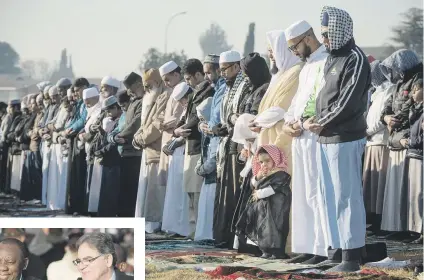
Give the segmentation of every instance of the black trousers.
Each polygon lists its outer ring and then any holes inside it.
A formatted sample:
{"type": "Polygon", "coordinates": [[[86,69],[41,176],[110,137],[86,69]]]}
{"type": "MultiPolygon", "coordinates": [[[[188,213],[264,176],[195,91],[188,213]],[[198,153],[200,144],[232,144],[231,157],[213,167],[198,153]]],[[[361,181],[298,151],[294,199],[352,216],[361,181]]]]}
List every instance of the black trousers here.
{"type": "Polygon", "coordinates": [[[119,205],[119,198],[117,195],[120,189],[120,166],[119,165],[115,166],[103,166],[102,175],[102,180],[100,193],[99,200],[98,211],[97,215],[100,217],[116,217],[118,213],[119,205]]]}
{"type": "Polygon", "coordinates": [[[138,187],[139,176],[141,163],[141,159],[140,155],[135,157],[121,157],[120,174],[121,178],[120,180],[119,201],[119,205],[118,216],[123,217],[135,217],[135,212],[137,195],[138,187]]]}
{"type": "Polygon", "coordinates": [[[69,168],[70,168],[67,179],[68,188],[68,203],[66,211],[69,214],[78,213],[82,214],[86,214],[87,210],[86,192],[87,166],[86,156],[85,149],[78,149],[76,145],[77,141],[76,136],[72,142],[72,146],[70,150],[71,155],[70,156],[69,168]]]}
{"type": "Polygon", "coordinates": [[[34,199],[41,200],[42,184],[42,160],[40,152],[38,151],[33,152],[29,151],[23,151],[21,156],[25,156],[24,164],[22,168],[22,175],[21,184],[20,199],[27,201],[34,199]]]}

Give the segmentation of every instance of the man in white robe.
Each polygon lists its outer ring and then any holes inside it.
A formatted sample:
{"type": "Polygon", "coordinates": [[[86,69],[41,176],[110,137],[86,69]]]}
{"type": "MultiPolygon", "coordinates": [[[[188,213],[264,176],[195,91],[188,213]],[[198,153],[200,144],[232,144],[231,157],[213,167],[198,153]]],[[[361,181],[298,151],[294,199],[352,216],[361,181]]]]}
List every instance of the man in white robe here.
{"type": "MultiPolygon", "coordinates": [[[[174,147],[169,157],[169,163],[168,176],[163,214],[162,223],[162,230],[169,233],[184,236],[188,236],[191,232],[189,221],[189,198],[184,190],[183,181],[185,141],[183,137],[173,137],[172,141],[174,147]]],[[[184,82],[183,82],[174,87],[171,98],[179,103],[184,109],[180,117],[185,114],[188,102],[187,96],[192,93],[192,89],[184,82]]],[[[167,147],[172,146],[168,144],[167,147]]]]}
{"type": "Polygon", "coordinates": [[[292,233],[292,253],[302,254],[289,262],[295,263],[316,264],[326,260],[327,250],[323,233],[319,212],[322,208],[318,199],[318,171],[316,163],[317,135],[309,131],[302,129],[302,122],[315,115],[315,99],[323,84],[324,67],[328,54],[324,46],[319,43],[310,24],[303,20],[293,24],[284,31],[289,49],[302,60],[306,62],[299,76],[299,86],[288,111],[284,116],[285,124],[283,129],[285,133],[293,137],[292,146],[293,175],[292,184],[292,233]],[[298,220],[299,215],[304,217],[298,220]]]}
{"type": "MultiPolygon", "coordinates": [[[[89,182],[89,189],[88,212],[91,213],[95,213],[97,212],[100,193],[102,173],[102,167],[100,163],[93,158],[91,177],[89,172],[87,182],[89,182]]],[[[113,77],[109,76],[105,76],[102,80],[100,86],[99,107],[101,107],[101,102],[107,98],[111,96],[115,96],[121,86],[121,82],[113,77]]],[[[108,126],[108,124],[112,122],[111,118],[106,116],[104,112],[98,115],[98,119],[89,127],[89,131],[90,137],[94,137],[98,133],[100,129],[108,126]]],[[[86,157],[91,157],[88,153],[86,157]]],[[[95,141],[98,139],[94,139],[95,141]]]]}
{"type": "Polygon", "coordinates": [[[54,210],[64,210],[66,206],[67,191],[66,186],[67,175],[68,167],[67,169],[68,157],[63,155],[62,150],[62,145],[60,141],[60,132],[64,131],[66,123],[70,115],[69,104],[68,100],[64,99],[67,93],[67,90],[71,87],[72,83],[70,79],[62,78],[56,84],[58,95],[62,102],[61,103],[56,116],[48,126],[50,132],[52,144],[51,145],[52,152],[50,161],[53,163],[53,167],[49,174],[49,181],[51,177],[49,184],[48,195],[48,206],[54,210]]]}
{"type": "MultiPolygon", "coordinates": [[[[78,144],[80,147],[84,145],[86,153],[86,157],[88,169],[87,171],[86,192],[90,190],[91,176],[93,165],[93,156],[90,150],[90,143],[92,139],[91,134],[90,127],[96,123],[99,117],[101,112],[101,108],[100,95],[96,87],[91,87],[83,90],[82,97],[87,109],[86,123],[85,124],[84,129],[78,136],[79,140],[78,144]]],[[[85,206],[85,211],[88,211],[89,198],[86,197],[84,202],[85,206]]]]}

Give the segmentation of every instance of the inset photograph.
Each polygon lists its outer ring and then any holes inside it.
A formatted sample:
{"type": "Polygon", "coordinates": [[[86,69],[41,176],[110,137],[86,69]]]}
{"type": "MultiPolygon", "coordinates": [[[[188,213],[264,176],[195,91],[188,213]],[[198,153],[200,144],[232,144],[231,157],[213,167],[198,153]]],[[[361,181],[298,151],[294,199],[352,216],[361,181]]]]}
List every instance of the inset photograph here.
{"type": "Polygon", "coordinates": [[[134,279],[134,229],[128,228],[8,228],[0,228],[0,280],[127,280],[134,279]]]}

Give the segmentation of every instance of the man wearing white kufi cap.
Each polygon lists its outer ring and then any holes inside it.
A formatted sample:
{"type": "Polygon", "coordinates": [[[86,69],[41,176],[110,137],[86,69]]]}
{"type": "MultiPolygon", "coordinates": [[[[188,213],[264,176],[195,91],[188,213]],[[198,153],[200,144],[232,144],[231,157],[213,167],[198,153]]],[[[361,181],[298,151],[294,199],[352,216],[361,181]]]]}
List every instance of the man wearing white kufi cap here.
{"type": "Polygon", "coordinates": [[[220,137],[220,143],[218,148],[216,198],[213,233],[215,241],[223,247],[232,248],[234,236],[229,226],[231,223],[237,201],[235,195],[240,188],[239,174],[243,167],[237,161],[237,144],[231,141],[231,137],[230,132],[233,126],[230,119],[233,115],[237,114],[242,98],[250,89],[250,85],[247,79],[243,75],[240,66],[241,55],[236,51],[231,50],[220,54],[219,65],[222,75],[225,79],[227,84],[223,100],[221,104],[221,111],[220,113],[221,123],[212,128],[214,135],[220,137]]]}
{"type": "MultiPolygon", "coordinates": [[[[83,129],[78,135],[79,140],[77,144],[80,148],[84,145],[86,158],[87,168],[85,189],[89,191],[91,186],[93,173],[93,168],[94,170],[96,185],[100,185],[101,181],[101,170],[98,165],[94,168],[94,156],[93,152],[91,148],[93,144],[93,139],[96,134],[98,130],[93,131],[92,127],[95,126],[100,127],[102,121],[105,114],[102,114],[101,107],[100,94],[96,87],[92,87],[82,90],[82,98],[85,105],[87,111],[85,124],[83,129]]],[[[88,207],[89,201],[82,197],[80,198],[85,200],[83,201],[84,209],[78,208],[78,210],[85,214],[88,213],[88,207]]]]}
{"type": "Polygon", "coordinates": [[[136,209],[136,217],[145,217],[146,232],[152,232],[158,229],[161,225],[163,214],[169,166],[169,157],[162,151],[162,147],[171,140],[175,126],[183,110],[182,106],[170,96],[173,90],[166,86],[162,78],[158,69],[149,69],[142,72],[142,76],[146,94],[143,98],[143,106],[153,106],[149,111],[142,109],[141,120],[141,126],[134,136],[133,143],[134,147],[143,149],[142,161],[140,170],[136,209]]]}
{"type": "Polygon", "coordinates": [[[69,156],[68,145],[66,145],[66,139],[64,136],[66,125],[71,117],[71,106],[66,96],[67,91],[71,86],[72,84],[70,80],[66,78],[62,78],[57,83],[54,91],[50,93],[53,105],[55,103],[61,102],[57,114],[48,125],[50,133],[51,146],[50,147],[51,153],[49,165],[49,169],[47,191],[47,207],[53,210],[63,210],[66,208],[67,196],[67,181],[69,156]]]}
{"type": "Polygon", "coordinates": [[[295,190],[292,195],[292,237],[292,253],[302,254],[289,261],[295,263],[316,264],[326,259],[328,246],[325,241],[320,213],[321,208],[317,186],[318,182],[318,171],[316,163],[317,135],[307,130],[303,123],[309,118],[315,116],[315,100],[323,85],[323,76],[326,59],[328,55],[324,46],[320,44],[313,31],[312,27],[306,21],[302,20],[293,24],[285,30],[285,34],[288,47],[292,52],[302,60],[306,62],[299,76],[299,87],[287,112],[284,116],[285,124],[283,129],[286,134],[293,137],[292,146],[292,185],[295,190]],[[295,219],[300,215],[304,215],[302,219],[295,219]]]}
{"type": "Polygon", "coordinates": [[[49,136],[47,126],[48,122],[52,120],[58,108],[57,104],[53,104],[49,94],[50,90],[53,86],[47,84],[43,90],[43,103],[44,107],[43,111],[43,115],[39,123],[38,135],[41,139],[41,150],[40,150],[42,158],[42,191],[41,198],[42,204],[46,205],[46,196],[48,181],[48,174],[50,155],[51,151],[50,146],[49,136]]]}
{"type": "MultiPolygon", "coordinates": [[[[185,141],[183,137],[173,137],[163,148],[169,156],[169,161],[168,176],[162,222],[162,230],[167,232],[184,236],[188,236],[192,231],[189,222],[189,197],[185,191],[183,182],[185,141]]],[[[193,90],[184,81],[175,86],[170,98],[182,105],[186,110],[188,102],[188,95],[192,94],[193,90]]],[[[181,114],[184,115],[185,111],[181,114]]]]}
{"type": "Polygon", "coordinates": [[[160,75],[165,83],[169,88],[173,88],[183,80],[183,78],[181,74],[181,69],[174,61],[170,61],[160,66],[159,71],[160,75]]]}
{"type": "Polygon", "coordinates": [[[121,86],[121,82],[115,78],[110,76],[106,76],[102,79],[100,87],[101,98],[102,100],[105,99],[110,96],[115,95],[116,95],[121,86]]]}

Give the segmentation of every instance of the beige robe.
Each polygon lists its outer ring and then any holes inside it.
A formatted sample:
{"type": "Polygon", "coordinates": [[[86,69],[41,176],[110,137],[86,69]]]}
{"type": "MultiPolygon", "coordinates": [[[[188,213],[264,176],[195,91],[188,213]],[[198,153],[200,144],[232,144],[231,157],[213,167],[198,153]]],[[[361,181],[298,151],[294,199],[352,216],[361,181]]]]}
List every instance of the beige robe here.
{"type": "MultiPolygon", "coordinates": [[[[303,67],[303,63],[297,64],[292,67],[278,76],[274,77],[275,81],[268,90],[261,102],[259,108],[259,114],[270,108],[275,106],[280,107],[287,111],[291,104],[293,98],[297,91],[299,80],[299,76],[300,72],[303,67]]],[[[292,138],[284,133],[282,129],[284,124],[284,119],[275,124],[273,127],[264,129],[260,132],[257,139],[258,143],[258,147],[265,144],[273,144],[280,148],[287,157],[288,173],[292,175],[292,138]]],[[[289,222],[290,226],[290,229],[286,245],[286,252],[291,252],[291,225],[292,221],[291,218],[289,222]]]]}
{"type": "Polygon", "coordinates": [[[144,114],[142,113],[141,127],[134,136],[134,141],[136,145],[143,146],[143,155],[142,164],[140,172],[139,186],[137,198],[136,217],[145,217],[146,221],[151,222],[162,222],[163,207],[166,189],[166,170],[159,170],[159,165],[161,152],[162,136],[162,132],[159,125],[160,121],[159,116],[165,112],[166,105],[171,93],[170,90],[162,89],[156,93],[150,94],[145,97],[143,106],[144,114]]]}
{"type": "MultiPolygon", "coordinates": [[[[162,133],[162,141],[161,148],[163,148],[165,144],[169,142],[173,136],[173,132],[176,126],[180,119],[184,109],[179,103],[172,98],[168,98],[165,111],[158,116],[158,117],[156,122],[158,126],[161,121],[166,128],[162,133]]],[[[159,172],[163,174],[163,177],[161,174],[160,185],[164,184],[166,186],[167,177],[167,173],[169,160],[168,156],[161,151],[159,165],[159,172]]],[[[172,91],[170,89],[170,94],[172,91]]]]}
{"type": "MultiPolygon", "coordinates": [[[[295,65],[286,71],[282,73],[277,77],[275,77],[275,82],[268,90],[261,102],[259,108],[259,114],[272,107],[279,107],[287,111],[289,108],[292,100],[297,91],[299,80],[299,74],[303,66],[303,63],[295,65]]],[[[292,138],[284,133],[282,129],[285,121],[283,119],[272,127],[263,129],[259,134],[257,139],[258,143],[257,142],[258,147],[268,144],[272,144],[275,145],[281,149],[287,157],[288,161],[288,173],[291,174],[292,167],[291,152],[291,146],[292,138]]]]}

